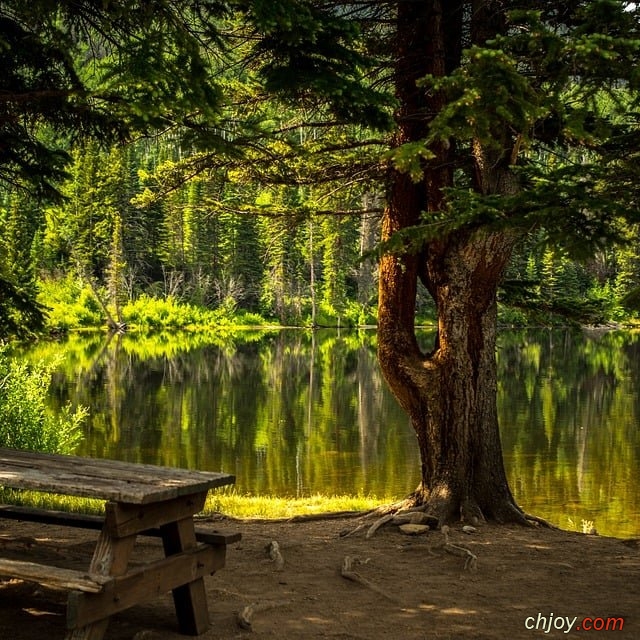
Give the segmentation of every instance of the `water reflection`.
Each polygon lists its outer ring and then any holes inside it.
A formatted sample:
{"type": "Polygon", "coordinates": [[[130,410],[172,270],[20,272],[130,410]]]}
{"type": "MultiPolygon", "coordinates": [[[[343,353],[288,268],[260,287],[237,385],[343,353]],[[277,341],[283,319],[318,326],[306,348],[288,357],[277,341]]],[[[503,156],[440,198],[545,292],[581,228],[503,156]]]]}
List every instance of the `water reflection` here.
{"type": "MultiPolygon", "coordinates": [[[[402,496],[417,485],[419,463],[413,435],[407,419],[388,392],[376,362],[374,332],[325,332],[284,331],[242,336],[208,345],[126,336],[106,344],[99,338],[72,341],[58,347],[66,353],[51,393],[54,405],[71,401],[89,406],[92,412],[80,454],[236,473],[238,491],[282,495],[306,495],[318,492],[402,496]]],[[[526,509],[565,527],[582,528],[582,521],[593,521],[599,532],[625,536],[640,535],[640,411],[638,389],[640,354],[640,334],[613,332],[593,336],[567,331],[502,332],[499,343],[499,411],[507,472],[517,498],[526,509]]]]}
{"type": "Polygon", "coordinates": [[[504,333],[500,340],[499,410],[506,464],[511,484],[520,503],[535,513],[542,513],[561,526],[581,529],[592,521],[599,532],[620,535],[638,535],[640,531],[640,492],[637,487],[640,476],[640,408],[638,390],[640,359],[640,335],[616,332],[587,335],[551,331],[534,333],[504,333]]]}

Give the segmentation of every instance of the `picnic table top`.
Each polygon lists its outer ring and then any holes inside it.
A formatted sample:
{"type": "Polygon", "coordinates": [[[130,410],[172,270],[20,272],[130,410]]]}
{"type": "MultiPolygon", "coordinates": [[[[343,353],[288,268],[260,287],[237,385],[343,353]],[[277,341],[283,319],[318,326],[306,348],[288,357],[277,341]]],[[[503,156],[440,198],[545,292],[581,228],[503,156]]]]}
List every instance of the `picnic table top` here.
{"type": "Polygon", "coordinates": [[[65,455],[38,453],[12,449],[0,448],[0,487],[6,487],[39,491],[82,497],[94,498],[134,504],[147,504],[202,492],[212,488],[233,484],[235,476],[226,473],[197,471],[178,468],[65,455]]]}

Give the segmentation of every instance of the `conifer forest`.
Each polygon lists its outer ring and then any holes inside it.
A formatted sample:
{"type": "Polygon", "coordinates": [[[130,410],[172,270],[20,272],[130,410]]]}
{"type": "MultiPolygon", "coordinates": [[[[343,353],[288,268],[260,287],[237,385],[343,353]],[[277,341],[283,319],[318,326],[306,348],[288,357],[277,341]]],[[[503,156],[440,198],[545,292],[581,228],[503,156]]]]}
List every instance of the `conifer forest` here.
{"type": "MultiPolygon", "coordinates": [[[[437,90],[444,107],[433,125],[404,142],[398,136],[402,98],[399,81],[401,2],[216,2],[199,2],[183,16],[174,2],[108,3],[97,13],[89,3],[0,3],[0,30],[3,97],[0,103],[0,331],[5,335],[117,324],[178,327],[240,316],[244,321],[309,326],[348,326],[376,323],[382,213],[389,195],[389,167],[415,179],[443,139],[458,139],[449,199],[446,224],[423,219],[415,228],[470,228],[501,219],[520,228],[498,295],[501,322],[507,325],[622,322],[638,317],[640,277],[639,229],[628,209],[636,209],[633,168],[637,135],[635,81],[623,67],[634,55],[632,40],[638,29],[634,6],[611,1],[579,2],[570,16],[546,2],[479,3],[511,6],[497,26],[485,17],[486,45],[470,32],[467,11],[473,3],[455,2],[461,30],[462,63],[437,90]],[[511,159],[521,184],[517,202],[496,204],[497,195],[474,188],[465,166],[465,140],[504,139],[500,126],[515,136],[511,159]],[[475,73],[475,85],[461,91],[460,70],[475,73]],[[510,205],[522,209],[521,220],[508,213],[510,205]],[[618,184],[607,184],[615,167],[618,184]],[[498,80],[505,91],[492,91],[498,80]]],[[[435,322],[436,308],[428,290],[416,294],[417,321],[435,322]]],[[[424,88],[429,68],[416,83],[424,88]]]]}

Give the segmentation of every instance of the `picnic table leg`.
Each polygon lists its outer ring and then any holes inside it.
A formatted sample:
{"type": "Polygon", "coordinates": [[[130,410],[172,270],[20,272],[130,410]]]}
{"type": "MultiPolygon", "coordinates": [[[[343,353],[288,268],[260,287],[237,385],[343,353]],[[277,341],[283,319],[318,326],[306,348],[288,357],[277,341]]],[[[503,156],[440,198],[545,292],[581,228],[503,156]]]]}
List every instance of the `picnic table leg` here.
{"type": "MultiPolygon", "coordinates": [[[[199,635],[207,630],[210,626],[204,578],[199,578],[191,582],[176,588],[172,591],[177,616],[181,633],[189,635],[199,635]]],[[[193,548],[197,544],[193,519],[191,517],[161,526],[162,537],[165,555],[169,556],[193,548]]]]}
{"type": "MultiPolygon", "coordinates": [[[[107,531],[105,526],[100,534],[89,568],[89,572],[112,576],[122,575],[126,572],[135,541],[136,535],[119,538],[112,537],[107,531]]],[[[109,617],[86,626],[69,631],[64,640],[102,640],[108,625],[109,617]]]]}

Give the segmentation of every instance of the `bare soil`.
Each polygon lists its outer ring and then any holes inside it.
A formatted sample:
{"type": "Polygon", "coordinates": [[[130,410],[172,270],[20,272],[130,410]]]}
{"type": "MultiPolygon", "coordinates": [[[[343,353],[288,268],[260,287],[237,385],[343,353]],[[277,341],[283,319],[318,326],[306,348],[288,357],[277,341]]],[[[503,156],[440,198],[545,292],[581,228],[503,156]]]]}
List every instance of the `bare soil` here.
{"type": "MultiPolygon", "coordinates": [[[[451,542],[464,547],[477,556],[477,568],[464,568],[465,558],[445,552],[441,531],[410,537],[391,526],[382,528],[369,540],[363,533],[343,538],[340,533],[357,525],[353,518],[297,522],[204,521],[212,529],[241,532],[244,539],[228,548],[226,568],[206,579],[212,628],[200,638],[221,640],[263,638],[308,639],[312,638],[385,640],[441,639],[586,638],[598,637],[593,631],[577,630],[585,617],[605,619],[591,623],[597,628],[609,618],[624,618],[624,630],[604,632],[606,637],[640,638],[640,548],[637,540],[622,540],[540,528],[484,525],[469,535],[456,526],[451,531],[451,542]],[[341,569],[346,556],[364,561],[351,565],[361,581],[344,578],[341,569]],[[277,541],[285,563],[280,569],[265,550],[272,541],[277,541]],[[249,630],[240,627],[237,615],[254,605],[249,630]],[[576,621],[568,635],[566,618],[576,621]],[[528,630],[525,625],[540,627],[528,630]]],[[[0,579],[0,638],[15,640],[64,637],[66,593],[15,580],[0,579]]],[[[0,554],[27,553],[39,562],[47,553],[78,567],[87,567],[95,541],[95,532],[7,521],[0,523],[0,554]]],[[[106,633],[106,640],[177,640],[184,637],[178,631],[170,593],[113,617],[106,633]]],[[[159,541],[144,537],[135,552],[145,558],[162,554],[159,541]]]]}

